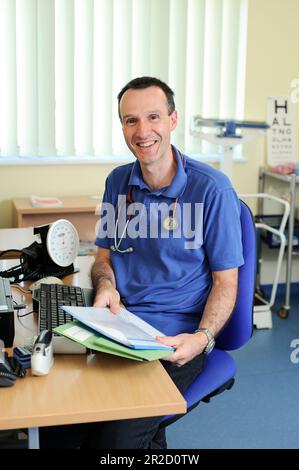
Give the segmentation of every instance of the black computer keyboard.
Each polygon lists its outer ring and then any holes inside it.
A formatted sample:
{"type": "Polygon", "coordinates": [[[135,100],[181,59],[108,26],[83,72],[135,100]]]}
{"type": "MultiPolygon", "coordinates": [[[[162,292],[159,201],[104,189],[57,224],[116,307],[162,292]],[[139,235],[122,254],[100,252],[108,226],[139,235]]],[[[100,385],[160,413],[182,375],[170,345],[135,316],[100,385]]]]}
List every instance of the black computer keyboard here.
{"type": "Polygon", "coordinates": [[[86,297],[85,289],[80,288],[82,287],[56,284],[41,284],[40,287],[33,292],[33,309],[39,312],[39,331],[46,329],[51,331],[56,327],[60,325],[73,320],[72,316],[66,313],[61,307],[64,306],[82,306],[91,305],[90,301],[86,297]]]}

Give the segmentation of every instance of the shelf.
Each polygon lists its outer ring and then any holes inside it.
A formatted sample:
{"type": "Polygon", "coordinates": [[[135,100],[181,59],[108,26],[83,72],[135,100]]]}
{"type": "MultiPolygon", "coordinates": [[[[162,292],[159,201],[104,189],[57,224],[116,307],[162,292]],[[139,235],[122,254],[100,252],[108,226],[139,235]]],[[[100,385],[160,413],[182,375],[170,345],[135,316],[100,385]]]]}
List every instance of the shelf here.
{"type": "MultiPolygon", "coordinates": [[[[263,171],[265,175],[282,181],[290,183],[292,179],[294,176],[294,174],[286,175],[284,175],[272,172],[268,170],[263,170],[263,171]]],[[[296,175],[295,179],[296,183],[299,183],[299,176],[296,175]]]]}

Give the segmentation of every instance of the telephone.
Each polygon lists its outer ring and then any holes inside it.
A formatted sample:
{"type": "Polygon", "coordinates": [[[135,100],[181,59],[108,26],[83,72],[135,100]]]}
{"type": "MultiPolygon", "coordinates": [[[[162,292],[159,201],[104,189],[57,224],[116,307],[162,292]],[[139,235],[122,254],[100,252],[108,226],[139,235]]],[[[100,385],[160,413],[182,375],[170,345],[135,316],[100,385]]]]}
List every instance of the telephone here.
{"type": "Polygon", "coordinates": [[[8,357],[8,354],[1,349],[0,350],[0,387],[8,387],[14,385],[17,377],[23,378],[25,376],[26,372],[25,368],[18,362],[12,357],[8,357]]]}
{"type": "Polygon", "coordinates": [[[17,377],[12,368],[11,364],[9,363],[7,353],[0,353],[0,387],[6,387],[14,385],[16,378],[17,377]]]}
{"type": "MultiPolygon", "coordinates": [[[[61,278],[74,272],[73,262],[78,253],[79,243],[79,237],[76,229],[70,221],[64,219],[60,219],[52,223],[33,228],[33,234],[40,234],[41,243],[33,242],[30,246],[23,248],[20,252],[20,264],[6,271],[0,272],[0,276],[8,278],[13,278],[13,282],[19,282],[29,280],[37,280],[46,276],[53,276],[61,278]]],[[[15,250],[6,250],[9,251],[17,251],[15,250]]]]}

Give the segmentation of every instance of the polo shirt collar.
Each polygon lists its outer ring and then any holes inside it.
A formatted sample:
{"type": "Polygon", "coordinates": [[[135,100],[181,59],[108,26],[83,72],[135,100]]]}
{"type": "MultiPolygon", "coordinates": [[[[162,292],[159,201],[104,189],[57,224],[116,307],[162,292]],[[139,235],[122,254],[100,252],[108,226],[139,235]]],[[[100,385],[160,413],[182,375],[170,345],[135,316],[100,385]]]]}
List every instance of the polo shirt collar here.
{"type": "Polygon", "coordinates": [[[187,182],[187,175],[184,168],[184,155],[183,157],[183,163],[181,159],[180,154],[176,148],[172,146],[174,152],[177,159],[177,166],[176,173],[170,185],[166,187],[159,189],[153,192],[144,181],[141,170],[139,161],[137,160],[134,162],[129,181],[129,186],[138,186],[141,190],[146,189],[152,194],[158,196],[162,195],[166,197],[170,197],[175,198],[180,197],[183,193],[185,189],[187,182]]]}

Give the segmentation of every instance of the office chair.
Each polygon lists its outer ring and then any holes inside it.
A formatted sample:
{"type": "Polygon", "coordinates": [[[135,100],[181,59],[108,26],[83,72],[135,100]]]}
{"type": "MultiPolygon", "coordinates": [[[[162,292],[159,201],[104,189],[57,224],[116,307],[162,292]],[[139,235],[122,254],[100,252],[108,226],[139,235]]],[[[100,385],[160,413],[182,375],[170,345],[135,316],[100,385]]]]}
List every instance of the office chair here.
{"type": "MultiPolygon", "coordinates": [[[[250,210],[244,202],[240,200],[241,206],[241,222],[244,265],[239,269],[238,284],[238,291],[235,309],[229,322],[216,340],[216,346],[207,359],[203,370],[184,393],[184,397],[187,403],[187,413],[195,408],[201,401],[205,402],[209,402],[212,397],[232,387],[235,381],[236,367],[235,361],[227,351],[237,349],[244,345],[250,338],[252,334],[253,322],[253,311],[255,280],[255,228],[253,218],[250,210]]],[[[167,426],[184,415],[170,415],[164,417],[160,425],[161,432],[167,426]]]]}

